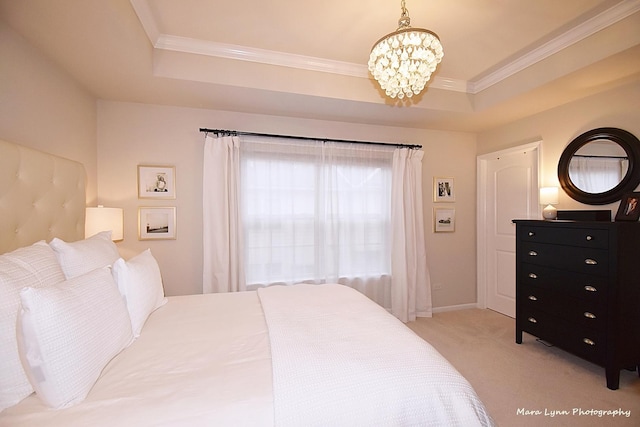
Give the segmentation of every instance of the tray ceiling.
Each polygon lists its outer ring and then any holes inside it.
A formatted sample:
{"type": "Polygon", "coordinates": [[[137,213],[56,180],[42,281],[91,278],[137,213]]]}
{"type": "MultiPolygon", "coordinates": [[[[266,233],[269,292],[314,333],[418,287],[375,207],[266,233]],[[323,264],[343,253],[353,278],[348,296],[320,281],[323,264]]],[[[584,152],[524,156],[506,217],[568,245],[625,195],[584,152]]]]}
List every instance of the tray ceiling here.
{"type": "Polygon", "coordinates": [[[286,0],[225,2],[213,0],[23,0],[0,0],[0,18],[74,77],[98,98],[298,117],[410,127],[470,131],[482,131],[640,78],[640,0],[539,0],[532,2],[489,0],[406,0],[413,26],[436,31],[442,41],[446,55],[427,90],[413,100],[387,100],[365,68],[372,43],[396,28],[401,2],[376,0],[305,2],[286,0]]]}

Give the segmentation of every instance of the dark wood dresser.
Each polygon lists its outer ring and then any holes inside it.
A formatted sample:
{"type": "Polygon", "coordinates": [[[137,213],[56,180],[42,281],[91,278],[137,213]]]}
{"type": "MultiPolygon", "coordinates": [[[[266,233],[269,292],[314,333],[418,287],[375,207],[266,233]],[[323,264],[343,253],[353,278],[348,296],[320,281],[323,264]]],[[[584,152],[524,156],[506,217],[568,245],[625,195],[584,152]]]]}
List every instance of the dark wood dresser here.
{"type": "Polygon", "coordinates": [[[605,368],[607,388],[614,390],[619,388],[620,369],[640,369],[640,222],[598,222],[515,220],[516,230],[516,343],[521,344],[524,331],[605,368]]]}

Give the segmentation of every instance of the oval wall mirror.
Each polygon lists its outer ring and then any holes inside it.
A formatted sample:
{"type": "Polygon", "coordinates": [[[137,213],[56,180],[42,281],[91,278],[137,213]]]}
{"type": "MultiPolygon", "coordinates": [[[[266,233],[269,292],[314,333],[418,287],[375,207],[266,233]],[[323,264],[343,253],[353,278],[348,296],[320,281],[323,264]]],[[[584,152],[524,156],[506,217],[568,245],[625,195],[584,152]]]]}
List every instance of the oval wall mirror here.
{"type": "Polygon", "coordinates": [[[610,203],[620,200],[625,193],[633,191],[640,183],[640,140],[632,134],[624,130],[616,128],[599,128],[588,131],[577,137],[566,147],[561,156],[558,165],[558,176],[561,186],[568,195],[579,202],[592,205],[601,205],[610,203]]]}

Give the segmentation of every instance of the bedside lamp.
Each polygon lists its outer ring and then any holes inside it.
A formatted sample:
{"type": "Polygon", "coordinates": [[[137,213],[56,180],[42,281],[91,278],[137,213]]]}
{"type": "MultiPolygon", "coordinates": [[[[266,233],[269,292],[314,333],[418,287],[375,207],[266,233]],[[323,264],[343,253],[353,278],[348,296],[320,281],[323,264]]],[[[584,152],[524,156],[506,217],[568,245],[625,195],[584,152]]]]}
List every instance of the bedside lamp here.
{"type": "Polygon", "coordinates": [[[558,204],[558,187],[541,187],[539,195],[539,203],[542,205],[546,205],[543,211],[543,219],[556,219],[557,215],[557,209],[552,205],[558,204]]]}
{"type": "Polygon", "coordinates": [[[85,238],[90,237],[100,232],[111,230],[112,232],[112,241],[118,241],[123,240],[123,208],[110,208],[99,205],[96,207],[86,207],[85,232],[85,238]]]}

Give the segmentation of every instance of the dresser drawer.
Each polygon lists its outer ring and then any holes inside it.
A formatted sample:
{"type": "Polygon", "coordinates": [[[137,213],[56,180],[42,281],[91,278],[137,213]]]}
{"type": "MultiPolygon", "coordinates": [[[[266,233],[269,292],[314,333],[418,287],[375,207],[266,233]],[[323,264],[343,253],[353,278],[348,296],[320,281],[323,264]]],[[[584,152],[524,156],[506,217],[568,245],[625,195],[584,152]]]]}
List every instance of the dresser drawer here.
{"type": "Polygon", "coordinates": [[[526,332],[563,349],[573,353],[592,362],[602,364],[604,359],[606,345],[605,332],[587,327],[577,326],[554,315],[537,310],[525,306],[521,308],[517,315],[520,320],[519,328],[526,332]]]}
{"type": "Polygon", "coordinates": [[[609,274],[609,266],[608,251],[603,249],[599,249],[548,244],[531,242],[523,242],[518,249],[519,253],[517,254],[523,262],[572,271],[587,274],[605,276],[609,274]]]}
{"type": "Polygon", "coordinates": [[[558,341],[560,336],[558,333],[558,325],[561,321],[555,316],[547,312],[540,311],[525,305],[520,305],[518,308],[517,319],[520,328],[524,331],[542,339],[551,342],[558,341]]]}
{"type": "Polygon", "coordinates": [[[551,289],[556,291],[565,293],[574,298],[592,301],[599,301],[604,304],[606,303],[609,278],[604,276],[600,276],[589,274],[579,273],[527,263],[522,263],[518,280],[521,286],[532,286],[551,289]]]}
{"type": "Polygon", "coordinates": [[[525,308],[551,314],[578,327],[584,327],[599,330],[604,330],[606,322],[606,305],[604,299],[595,298],[587,299],[578,299],[570,293],[562,291],[558,289],[534,286],[524,284],[517,289],[517,300],[520,305],[525,308]]]}
{"type": "Polygon", "coordinates": [[[571,246],[586,247],[602,249],[608,249],[609,243],[609,230],[599,229],[566,228],[558,227],[545,227],[524,225],[518,228],[517,233],[520,240],[528,242],[553,243],[571,246]]]}
{"type": "Polygon", "coordinates": [[[548,288],[529,285],[524,285],[517,288],[516,293],[517,302],[532,309],[550,313],[557,313],[563,308],[557,297],[554,297],[554,293],[552,289],[548,288]]]}
{"type": "Polygon", "coordinates": [[[606,351],[606,345],[605,332],[594,330],[587,328],[575,328],[572,326],[560,325],[563,337],[555,344],[559,347],[569,351],[585,359],[598,364],[603,364],[606,351]]]}

